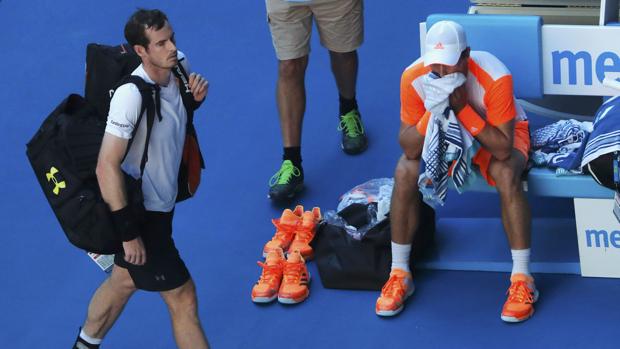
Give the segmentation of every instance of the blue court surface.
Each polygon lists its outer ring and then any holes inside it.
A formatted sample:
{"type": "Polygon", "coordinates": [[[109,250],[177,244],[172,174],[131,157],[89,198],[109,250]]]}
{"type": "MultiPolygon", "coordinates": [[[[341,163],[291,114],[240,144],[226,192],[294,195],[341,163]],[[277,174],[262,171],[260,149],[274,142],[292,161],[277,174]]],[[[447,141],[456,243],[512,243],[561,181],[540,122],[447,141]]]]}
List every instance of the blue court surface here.
{"type": "MultiPolygon", "coordinates": [[[[276,60],[267,24],[264,1],[58,1],[27,1],[5,0],[0,1],[0,21],[3,25],[0,59],[4,81],[0,86],[3,132],[0,142],[3,163],[0,172],[0,247],[0,348],[69,348],[84,320],[89,299],[106,275],[81,251],[68,244],[39,187],[25,155],[25,145],[48,113],[70,92],[83,93],[86,43],[93,42],[112,44],[123,42],[122,27],[136,7],[159,8],[167,13],[176,32],[179,47],[187,54],[194,70],[205,75],[212,85],[206,102],[195,118],[207,165],[198,197],[176,207],[175,240],[197,284],[200,316],[212,346],[216,348],[617,348],[620,317],[620,280],[585,278],[576,275],[536,274],[541,295],[534,318],[524,323],[510,326],[499,319],[508,283],[508,273],[457,271],[421,271],[416,277],[418,290],[401,315],[391,319],[380,319],[373,312],[378,292],[323,289],[314,262],[309,263],[314,277],[310,298],[296,307],[276,303],[261,307],[250,302],[250,289],[261,272],[255,261],[260,259],[262,246],[274,234],[270,219],[278,216],[283,207],[273,206],[266,197],[268,180],[280,164],[281,150],[280,133],[275,102],[276,60]]],[[[436,12],[466,13],[468,1],[367,0],[365,4],[366,38],[361,50],[358,97],[371,145],[364,155],[349,157],[340,150],[337,126],[337,91],[330,71],[328,55],[314,34],[307,80],[308,103],[304,127],[303,154],[307,189],[298,202],[308,207],[319,206],[325,211],[336,207],[339,194],[371,178],[391,176],[400,152],[396,137],[399,125],[399,83],[401,71],[419,55],[419,22],[436,12]]],[[[167,310],[159,295],[139,291],[104,341],[102,348],[175,348],[167,310]]],[[[438,227],[461,227],[471,241],[484,238],[483,248],[509,262],[509,251],[499,222],[499,201],[496,194],[458,194],[450,192],[447,205],[438,211],[438,227]],[[481,219],[482,224],[471,224],[471,218],[481,219]]],[[[572,220],[572,201],[563,199],[532,199],[534,218],[572,220]]],[[[568,248],[567,255],[576,254],[575,228],[559,236],[549,251],[568,248]]],[[[448,234],[438,241],[455,241],[448,234]]],[[[468,254],[453,244],[447,247],[468,254]]],[[[534,125],[546,122],[534,119],[534,125]]]]}

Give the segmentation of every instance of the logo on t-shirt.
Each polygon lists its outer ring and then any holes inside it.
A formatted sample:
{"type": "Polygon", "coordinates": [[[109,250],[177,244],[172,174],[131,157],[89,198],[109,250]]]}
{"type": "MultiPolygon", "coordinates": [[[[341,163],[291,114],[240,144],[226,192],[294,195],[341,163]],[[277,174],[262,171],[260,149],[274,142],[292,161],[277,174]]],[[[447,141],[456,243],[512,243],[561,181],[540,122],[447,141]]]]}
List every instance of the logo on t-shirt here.
{"type": "Polygon", "coordinates": [[[110,123],[115,126],[123,128],[126,128],[130,126],[126,124],[122,124],[117,122],[113,120],[110,120],[110,123]]]}

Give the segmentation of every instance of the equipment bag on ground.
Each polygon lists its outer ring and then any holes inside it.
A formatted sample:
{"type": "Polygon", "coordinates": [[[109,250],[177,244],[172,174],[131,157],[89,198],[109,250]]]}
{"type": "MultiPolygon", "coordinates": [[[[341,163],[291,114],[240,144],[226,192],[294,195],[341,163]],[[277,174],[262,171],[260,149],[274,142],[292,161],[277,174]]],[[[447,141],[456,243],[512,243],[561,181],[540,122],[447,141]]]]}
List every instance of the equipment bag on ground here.
{"type": "MultiPolygon", "coordinates": [[[[391,245],[390,222],[388,217],[378,223],[372,228],[359,240],[353,238],[341,227],[325,223],[319,225],[315,245],[315,256],[322,284],[325,288],[372,290],[380,290],[389,277],[391,265],[391,245]]],[[[431,207],[421,202],[420,223],[413,245],[411,261],[419,260],[425,250],[432,245],[434,240],[435,224],[435,212],[431,207]]],[[[359,228],[368,223],[367,218],[368,206],[376,203],[369,204],[352,204],[338,213],[348,224],[359,228]]]]}

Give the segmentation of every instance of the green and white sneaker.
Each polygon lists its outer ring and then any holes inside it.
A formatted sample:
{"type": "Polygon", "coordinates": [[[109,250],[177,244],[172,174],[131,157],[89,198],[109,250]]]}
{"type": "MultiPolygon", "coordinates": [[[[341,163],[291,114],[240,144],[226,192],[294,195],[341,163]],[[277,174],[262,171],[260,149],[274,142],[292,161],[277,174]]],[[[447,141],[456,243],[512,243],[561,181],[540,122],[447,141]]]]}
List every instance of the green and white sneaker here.
{"type": "Polygon", "coordinates": [[[298,193],[302,191],[304,187],[303,182],[303,170],[293,165],[293,163],[289,160],[284,160],[279,171],[272,176],[269,182],[269,192],[268,196],[270,199],[278,201],[291,199],[298,193]]]}
{"type": "Polygon", "coordinates": [[[358,109],[353,109],[353,110],[344,115],[340,115],[340,123],[337,130],[342,131],[342,141],[341,146],[344,152],[350,155],[353,155],[361,153],[366,150],[368,142],[360,116],[358,109]]]}

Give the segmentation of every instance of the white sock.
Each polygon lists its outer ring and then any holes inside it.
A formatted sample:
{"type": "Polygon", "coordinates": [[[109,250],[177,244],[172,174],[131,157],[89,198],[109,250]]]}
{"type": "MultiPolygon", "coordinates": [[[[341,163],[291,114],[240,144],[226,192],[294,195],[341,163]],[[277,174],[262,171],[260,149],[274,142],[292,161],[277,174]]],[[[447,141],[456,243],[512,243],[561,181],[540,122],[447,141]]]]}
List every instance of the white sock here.
{"type": "Polygon", "coordinates": [[[102,339],[96,338],[91,337],[86,334],[83,329],[82,329],[79,335],[81,339],[82,339],[90,344],[96,345],[100,345],[102,341],[102,339]]]}
{"type": "Polygon", "coordinates": [[[392,241],[391,243],[392,259],[392,264],[391,268],[392,270],[396,269],[400,269],[410,273],[409,262],[412,245],[410,244],[399,244],[392,241]]]}
{"type": "Polygon", "coordinates": [[[530,248],[526,249],[522,249],[518,250],[511,249],[512,258],[513,262],[512,275],[520,273],[530,276],[529,266],[530,258],[530,248]]]}

